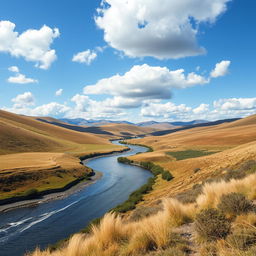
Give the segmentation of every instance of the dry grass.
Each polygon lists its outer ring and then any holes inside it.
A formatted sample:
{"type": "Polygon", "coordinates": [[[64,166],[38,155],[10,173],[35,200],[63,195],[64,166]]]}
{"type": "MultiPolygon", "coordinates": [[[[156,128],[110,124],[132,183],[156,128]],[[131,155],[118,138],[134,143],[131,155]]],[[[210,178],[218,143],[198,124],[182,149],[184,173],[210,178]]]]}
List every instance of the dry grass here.
{"type": "MultiPolygon", "coordinates": [[[[30,255],[35,256],[92,256],[100,255],[105,256],[132,256],[145,254],[151,251],[160,250],[165,250],[180,243],[182,239],[177,234],[176,228],[188,223],[193,222],[197,213],[204,209],[211,207],[217,207],[219,200],[223,194],[227,194],[231,192],[241,192],[252,199],[255,197],[256,183],[256,174],[252,174],[240,180],[230,180],[228,183],[223,181],[204,185],[201,193],[194,204],[183,204],[175,199],[165,199],[163,202],[163,209],[153,215],[134,222],[128,222],[113,213],[107,213],[98,226],[93,226],[89,235],[85,235],[79,234],[73,237],[63,248],[53,252],[45,251],[44,252],[36,251],[30,255]]],[[[218,252],[217,256],[236,255],[241,255],[252,256],[251,251],[254,250],[250,246],[245,255],[241,250],[236,248],[229,243],[228,240],[218,240],[215,247],[218,252]]],[[[256,214],[252,212],[237,217],[232,225],[232,232],[238,228],[250,227],[250,235],[252,229],[256,231],[255,225],[256,223],[256,214]]],[[[211,251],[211,244],[208,246],[203,246],[201,250],[201,255],[215,255],[211,251]]]]}
{"type": "Polygon", "coordinates": [[[51,253],[48,251],[41,252],[37,250],[31,255],[36,256],[47,255],[60,256],[58,255],[67,256],[96,256],[100,255],[108,256],[121,255],[125,256],[131,255],[135,255],[157,249],[163,249],[168,247],[168,245],[175,244],[177,241],[177,236],[173,235],[173,228],[180,225],[184,224],[192,218],[192,207],[183,205],[174,199],[168,199],[163,202],[163,211],[137,222],[125,223],[120,217],[112,213],[106,214],[98,226],[92,226],[90,237],[81,234],[75,235],[64,248],[51,253]]]}
{"type": "Polygon", "coordinates": [[[250,199],[252,200],[256,198],[256,174],[253,174],[240,180],[235,180],[233,179],[228,182],[224,181],[211,183],[206,183],[203,188],[202,193],[199,197],[198,197],[196,202],[200,209],[212,208],[216,208],[220,200],[221,196],[227,194],[235,192],[240,193],[246,196],[250,199]]]}

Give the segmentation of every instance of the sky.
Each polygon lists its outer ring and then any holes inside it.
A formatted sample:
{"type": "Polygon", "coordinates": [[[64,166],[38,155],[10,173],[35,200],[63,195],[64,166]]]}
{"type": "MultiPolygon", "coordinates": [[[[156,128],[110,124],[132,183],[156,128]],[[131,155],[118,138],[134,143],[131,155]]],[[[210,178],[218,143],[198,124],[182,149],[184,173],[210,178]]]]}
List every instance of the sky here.
{"type": "Polygon", "coordinates": [[[123,120],[138,122],[150,120],[161,121],[187,121],[199,119],[212,120],[248,116],[256,113],[256,18],[255,14],[256,2],[252,0],[82,0],[1,0],[0,15],[0,108],[13,113],[36,116],[50,116],[58,118],[74,118],[123,120]]]}

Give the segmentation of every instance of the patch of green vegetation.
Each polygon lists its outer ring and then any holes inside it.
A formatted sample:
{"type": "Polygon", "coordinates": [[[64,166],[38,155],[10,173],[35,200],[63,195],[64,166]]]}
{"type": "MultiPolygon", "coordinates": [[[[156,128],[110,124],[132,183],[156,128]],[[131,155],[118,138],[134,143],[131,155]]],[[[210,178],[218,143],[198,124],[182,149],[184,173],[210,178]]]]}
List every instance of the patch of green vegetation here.
{"type": "Polygon", "coordinates": [[[123,140],[124,141],[119,141],[120,144],[129,145],[127,144],[132,145],[138,146],[145,147],[148,149],[147,152],[153,152],[154,151],[152,147],[142,144],[128,143],[127,141],[123,140]]]}
{"type": "Polygon", "coordinates": [[[137,203],[143,200],[143,195],[149,192],[153,189],[153,185],[155,184],[156,177],[153,177],[149,178],[147,183],[139,188],[139,189],[130,194],[129,198],[123,203],[115,207],[115,208],[111,210],[118,213],[124,213],[130,210],[135,209],[137,203]]]}
{"type": "Polygon", "coordinates": [[[173,179],[174,178],[171,173],[160,166],[158,165],[153,164],[155,163],[149,162],[140,162],[139,165],[145,169],[146,169],[152,172],[154,176],[156,176],[160,174],[162,175],[162,179],[169,181],[173,179]]]}
{"type": "Polygon", "coordinates": [[[31,189],[30,189],[24,192],[23,195],[24,196],[28,198],[37,198],[39,195],[39,191],[37,189],[33,188],[31,189]]]}
{"type": "Polygon", "coordinates": [[[160,166],[148,161],[149,162],[144,162],[136,163],[132,160],[129,159],[125,157],[120,157],[116,160],[118,160],[118,162],[126,164],[134,164],[138,165],[143,168],[150,171],[154,176],[156,176],[160,174],[162,175],[162,179],[169,181],[173,179],[173,177],[171,173],[160,166]]]}
{"type": "Polygon", "coordinates": [[[126,164],[130,164],[134,162],[133,161],[125,157],[118,157],[117,161],[118,159],[118,162],[126,164]]]}
{"type": "Polygon", "coordinates": [[[217,152],[202,150],[186,150],[184,151],[179,151],[167,152],[167,154],[172,156],[173,157],[178,161],[181,160],[183,160],[191,158],[195,158],[203,156],[211,155],[212,154],[217,153],[217,152]]]}

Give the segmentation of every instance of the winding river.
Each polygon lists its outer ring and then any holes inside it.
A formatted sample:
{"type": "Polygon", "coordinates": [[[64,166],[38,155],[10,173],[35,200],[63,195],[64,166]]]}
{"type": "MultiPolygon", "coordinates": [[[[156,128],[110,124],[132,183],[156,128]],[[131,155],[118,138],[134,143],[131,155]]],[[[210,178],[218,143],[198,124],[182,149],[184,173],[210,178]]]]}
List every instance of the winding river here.
{"type": "MultiPolygon", "coordinates": [[[[49,244],[53,244],[62,239],[66,238],[70,235],[77,232],[86,226],[91,220],[101,216],[109,210],[127,199],[130,193],[146,183],[147,179],[152,176],[151,173],[139,167],[126,165],[117,162],[118,156],[128,156],[147,151],[145,147],[129,145],[130,151],[118,154],[93,159],[86,162],[86,165],[94,169],[103,173],[102,178],[95,183],[61,200],[56,200],[33,207],[21,208],[4,213],[0,213],[0,256],[22,256],[25,252],[33,250],[38,246],[45,249],[49,244]]],[[[118,141],[112,142],[118,145],[118,141]]]]}

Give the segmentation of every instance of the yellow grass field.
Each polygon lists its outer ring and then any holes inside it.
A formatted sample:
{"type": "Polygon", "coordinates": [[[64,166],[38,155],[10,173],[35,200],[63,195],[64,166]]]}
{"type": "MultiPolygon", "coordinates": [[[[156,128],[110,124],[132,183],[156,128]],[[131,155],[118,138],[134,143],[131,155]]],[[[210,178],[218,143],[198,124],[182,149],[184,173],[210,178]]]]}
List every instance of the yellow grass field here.
{"type": "Polygon", "coordinates": [[[160,198],[174,196],[181,192],[189,190],[194,185],[202,182],[208,178],[220,175],[221,172],[227,168],[234,168],[247,160],[256,159],[256,115],[244,119],[230,123],[210,127],[196,128],[158,137],[148,137],[138,140],[129,140],[133,143],[138,143],[150,146],[154,149],[154,152],[132,156],[130,159],[137,161],[151,161],[163,167],[171,172],[175,178],[170,183],[159,179],[152,192],[145,196],[145,200],[140,205],[154,205],[160,198]],[[177,161],[171,156],[166,153],[170,152],[183,151],[188,149],[213,151],[217,153],[211,155],[177,161]],[[201,170],[195,173],[195,169],[201,170]]]}

